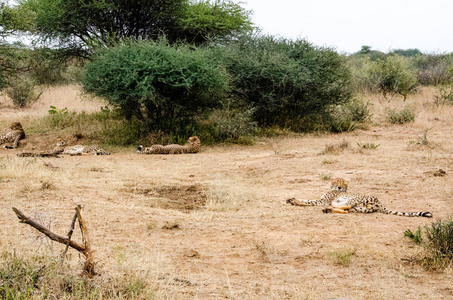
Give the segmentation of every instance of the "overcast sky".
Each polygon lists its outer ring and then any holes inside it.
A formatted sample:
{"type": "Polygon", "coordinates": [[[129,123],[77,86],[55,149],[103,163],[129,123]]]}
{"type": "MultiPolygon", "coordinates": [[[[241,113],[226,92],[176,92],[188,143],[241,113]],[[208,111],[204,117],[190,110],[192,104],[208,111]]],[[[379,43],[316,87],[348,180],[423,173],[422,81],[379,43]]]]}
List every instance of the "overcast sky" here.
{"type": "Polygon", "coordinates": [[[393,49],[400,49],[419,48],[422,52],[433,53],[453,52],[453,0],[433,0],[429,1],[413,0],[380,0],[374,1],[356,0],[233,0],[246,9],[253,11],[252,19],[255,25],[261,28],[263,32],[293,39],[305,39],[318,46],[331,46],[341,53],[352,53],[360,50],[362,45],[370,45],[372,49],[387,52],[393,49]]]}

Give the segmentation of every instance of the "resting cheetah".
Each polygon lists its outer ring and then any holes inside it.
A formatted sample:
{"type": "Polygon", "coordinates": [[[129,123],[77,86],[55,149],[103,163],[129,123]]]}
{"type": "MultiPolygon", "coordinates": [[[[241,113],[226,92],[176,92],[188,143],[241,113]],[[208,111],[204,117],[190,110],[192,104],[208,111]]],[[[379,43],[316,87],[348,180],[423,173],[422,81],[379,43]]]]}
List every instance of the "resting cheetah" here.
{"type": "Polygon", "coordinates": [[[81,155],[109,155],[111,154],[96,146],[89,146],[77,145],[66,147],[67,140],[63,139],[58,139],[55,148],[51,151],[47,151],[35,153],[26,152],[17,154],[21,157],[42,157],[57,156],[58,154],[81,155]]]}
{"type": "Polygon", "coordinates": [[[52,157],[50,156],[58,157],[58,154],[60,154],[64,151],[66,144],[66,140],[64,139],[58,138],[60,139],[57,139],[56,147],[51,151],[35,152],[24,152],[17,154],[17,156],[22,157],[52,157]]]}
{"type": "Polygon", "coordinates": [[[11,131],[7,133],[4,135],[0,136],[0,144],[3,144],[9,142],[13,142],[13,146],[4,146],[4,148],[9,149],[14,149],[18,147],[19,140],[25,138],[25,133],[20,122],[13,122],[10,127],[11,131]]]}
{"type": "Polygon", "coordinates": [[[99,147],[95,145],[91,146],[77,145],[73,145],[75,146],[66,147],[62,153],[62,154],[77,155],[110,155],[110,153],[105,151],[99,147]]]}
{"type": "Polygon", "coordinates": [[[323,209],[323,213],[347,213],[351,212],[364,213],[369,213],[378,212],[386,214],[391,214],[401,216],[413,217],[415,216],[432,218],[432,214],[429,212],[413,212],[409,213],[389,210],[374,196],[361,195],[357,194],[347,194],[347,181],[340,178],[334,178],[331,183],[331,191],[323,195],[320,200],[305,200],[293,198],[286,200],[287,203],[298,206],[305,206],[326,205],[327,207],[323,209]]]}
{"type": "Polygon", "coordinates": [[[143,154],[177,154],[192,153],[196,153],[200,151],[200,146],[201,142],[197,136],[193,136],[188,139],[187,144],[183,145],[173,144],[164,146],[162,145],[153,145],[150,147],[145,148],[141,145],[137,147],[136,153],[143,154]]]}

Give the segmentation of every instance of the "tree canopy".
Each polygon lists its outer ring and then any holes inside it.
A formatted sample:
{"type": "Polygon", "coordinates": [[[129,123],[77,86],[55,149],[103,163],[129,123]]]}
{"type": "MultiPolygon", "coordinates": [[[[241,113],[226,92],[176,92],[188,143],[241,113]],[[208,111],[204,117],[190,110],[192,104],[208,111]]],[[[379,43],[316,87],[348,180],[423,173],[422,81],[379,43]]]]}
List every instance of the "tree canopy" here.
{"type": "Polygon", "coordinates": [[[171,42],[182,40],[192,43],[200,44],[212,37],[222,37],[251,29],[250,13],[237,4],[227,0],[223,1],[217,0],[213,3],[207,0],[197,2],[186,0],[23,0],[18,8],[31,10],[35,15],[34,21],[35,31],[42,41],[66,50],[72,55],[81,56],[89,56],[96,47],[112,46],[124,39],[143,40],[157,40],[159,36],[165,35],[167,40],[171,42]]]}

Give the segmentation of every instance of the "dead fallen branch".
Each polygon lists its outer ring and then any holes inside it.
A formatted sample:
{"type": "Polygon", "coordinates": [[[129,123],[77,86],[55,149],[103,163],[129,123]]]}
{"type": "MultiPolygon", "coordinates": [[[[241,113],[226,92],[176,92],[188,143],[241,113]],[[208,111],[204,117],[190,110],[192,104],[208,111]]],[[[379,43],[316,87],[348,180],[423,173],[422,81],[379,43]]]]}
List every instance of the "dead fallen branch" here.
{"type": "Polygon", "coordinates": [[[90,246],[90,242],[87,229],[86,224],[82,217],[80,211],[82,206],[78,205],[75,209],[76,211],[70,230],[68,234],[68,238],[59,235],[52,232],[40,224],[28,217],[24,215],[21,211],[14,207],[12,209],[16,214],[20,221],[20,223],[24,223],[29,225],[33,227],[45,235],[52,240],[67,245],[66,249],[63,255],[65,255],[68,247],[74,248],[76,250],[80,252],[85,256],[84,271],[89,277],[95,275],[94,266],[95,266],[94,259],[94,252],[90,246]],[[71,240],[73,230],[76,219],[78,219],[80,228],[82,232],[82,245],[76,242],[71,240]]]}

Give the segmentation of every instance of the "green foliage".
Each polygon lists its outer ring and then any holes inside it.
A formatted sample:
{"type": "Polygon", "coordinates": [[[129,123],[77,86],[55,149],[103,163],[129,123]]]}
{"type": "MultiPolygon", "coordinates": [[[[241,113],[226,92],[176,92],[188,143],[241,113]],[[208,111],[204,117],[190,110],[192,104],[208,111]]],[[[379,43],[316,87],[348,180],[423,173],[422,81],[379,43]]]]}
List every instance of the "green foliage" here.
{"type": "Polygon", "coordinates": [[[426,226],[426,236],[427,246],[432,255],[437,258],[449,260],[451,262],[453,259],[453,220],[439,220],[433,223],[432,223],[430,227],[426,226]]]}
{"type": "Polygon", "coordinates": [[[367,45],[363,45],[365,46],[362,46],[360,51],[356,52],[353,56],[365,57],[371,60],[371,61],[375,61],[379,59],[385,59],[386,55],[385,53],[376,50],[372,50],[372,47],[367,45]]]}
{"type": "Polygon", "coordinates": [[[2,262],[0,269],[0,298],[5,299],[29,299],[31,295],[33,295],[35,288],[38,282],[41,271],[41,268],[37,265],[19,258],[13,257],[11,255],[4,253],[0,259],[2,262]]]}
{"type": "Polygon", "coordinates": [[[9,97],[10,97],[13,103],[17,107],[22,108],[27,106],[37,101],[41,95],[43,91],[38,91],[38,88],[32,80],[26,77],[18,77],[20,78],[15,77],[9,79],[9,85],[5,90],[4,88],[4,93],[9,97]]]}
{"type": "Polygon", "coordinates": [[[179,21],[179,25],[183,28],[180,32],[182,39],[194,44],[200,44],[211,38],[222,38],[243,32],[252,31],[252,24],[250,18],[251,12],[247,11],[238,4],[228,0],[221,1],[217,0],[213,2],[208,0],[201,0],[199,1],[194,1],[187,7],[183,16],[179,21]]]}
{"type": "Polygon", "coordinates": [[[391,123],[392,124],[403,124],[409,122],[413,122],[415,119],[415,107],[411,105],[406,105],[403,109],[399,110],[392,108],[387,108],[386,111],[386,116],[387,122],[391,123]]]}
{"type": "Polygon", "coordinates": [[[414,234],[410,229],[408,229],[404,232],[404,236],[408,237],[409,238],[415,242],[417,244],[419,244],[423,241],[421,228],[420,225],[414,234]]]}
{"type": "Polygon", "coordinates": [[[432,85],[436,86],[441,85],[447,85],[451,83],[453,79],[453,54],[426,54],[424,55],[418,55],[413,58],[412,62],[416,69],[418,70],[417,73],[418,82],[423,85],[432,85]]]}
{"type": "Polygon", "coordinates": [[[97,299],[155,299],[151,289],[146,283],[144,278],[130,272],[120,276],[111,277],[107,282],[100,277],[91,279],[80,275],[62,266],[54,259],[45,257],[28,259],[19,258],[7,253],[3,253],[0,258],[0,299],[7,299],[97,299]]]}
{"type": "Polygon", "coordinates": [[[197,44],[203,43],[211,37],[224,37],[251,29],[250,12],[243,9],[240,5],[228,0],[217,0],[213,2],[206,0],[197,1],[181,0],[93,0],[89,1],[69,0],[25,0],[21,5],[33,11],[36,15],[35,21],[36,33],[41,37],[41,41],[54,45],[58,44],[58,49],[65,49],[67,55],[87,57],[98,47],[112,46],[125,39],[132,40],[156,40],[163,35],[171,42],[182,40],[197,44]]]}
{"type": "Polygon", "coordinates": [[[129,120],[134,116],[143,121],[151,121],[150,125],[158,128],[168,122],[172,122],[181,118],[189,118],[204,109],[218,106],[222,97],[228,87],[228,74],[210,49],[195,48],[185,45],[171,46],[162,40],[158,42],[135,42],[100,51],[96,58],[87,65],[83,81],[83,88],[94,95],[105,98],[110,104],[121,109],[129,120]]]}
{"type": "Polygon", "coordinates": [[[207,131],[210,133],[210,138],[214,141],[220,141],[246,144],[250,143],[259,131],[257,123],[252,120],[253,113],[253,109],[240,110],[236,109],[224,108],[215,110],[211,113],[205,123],[207,131]]]}
{"type": "Polygon", "coordinates": [[[0,37],[4,38],[15,34],[19,31],[32,31],[34,27],[34,23],[35,13],[26,6],[16,5],[9,6],[4,0],[0,4],[0,37]]]}
{"type": "Polygon", "coordinates": [[[379,147],[380,145],[381,144],[367,143],[357,143],[358,147],[362,149],[375,149],[379,147]]]}
{"type": "Polygon", "coordinates": [[[343,58],[331,49],[325,48],[316,48],[306,41],[301,40],[293,41],[278,39],[268,36],[248,36],[231,42],[226,46],[225,63],[232,78],[232,91],[235,98],[245,102],[254,108],[254,117],[260,126],[270,126],[277,125],[284,128],[288,127],[294,130],[305,130],[301,125],[301,120],[310,114],[322,112],[332,104],[339,104],[346,101],[352,95],[349,82],[350,74],[343,58]]]}
{"type": "Polygon", "coordinates": [[[434,95],[434,102],[436,105],[440,105],[453,104],[453,85],[439,85],[437,89],[438,89],[438,91],[439,95],[434,95]]]}
{"type": "Polygon", "coordinates": [[[412,57],[420,55],[422,55],[422,53],[419,49],[415,48],[411,48],[413,49],[396,49],[391,51],[390,53],[396,54],[400,56],[408,57],[412,57]]]}
{"type": "Polygon", "coordinates": [[[50,110],[48,110],[49,114],[53,115],[54,114],[62,114],[64,115],[68,114],[68,111],[67,107],[66,107],[62,109],[58,109],[54,106],[50,106],[50,110]]]}
{"type": "Polygon", "coordinates": [[[335,264],[340,265],[346,267],[350,265],[352,257],[355,255],[356,250],[352,249],[354,250],[340,250],[332,251],[328,253],[332,260],[335,264]]]}
{"type": "Polygon", "coordinates": [[[453,221],[450,219],[441,219],[429,225],[424,226],[423,230],[419,227],[414,235],[409,229],[405,233],[405,237],[406,235],[424,248],[424,253],[422,257],[416,260],[429,269],[435,269],[444,268],[453,264],[453,221]]]}
{"type": "Polygon", "coordinates": [[[416,86],[417,82],[416,72],[411,66],[409,62],[406,58],[395,55],[390,55],[384,60],[379,60],[372,62],[369,66],[367,77],[376,85],[377,90],[383,94],[385,98],[390,98],[397,94],[403,95],[405,101],[408,94],[413,91],[416,86]]]}
{"type": "Polygon", "coordinates": [[[181,18],[187,4],[187,0],[163,0],[159,1],[147,0],[143,1],[135,0],[94,0],[90,1],[68,0],[27,0],[22,3],[36,13],[36,30],[43,40],[58,44],[60,48],[71,50],[71,55],[88,56],[93,49],[99,46],[111,46],[123,38],[141,39],[155,39],[163,33],[170,37],[177,31],[177,20],[181,18]]]}

